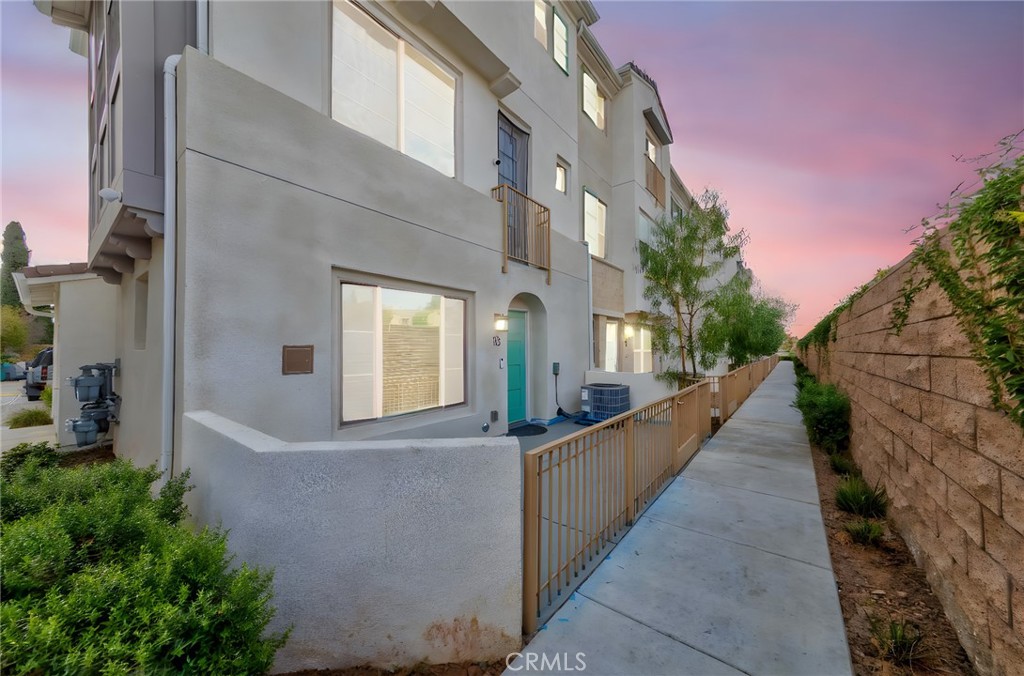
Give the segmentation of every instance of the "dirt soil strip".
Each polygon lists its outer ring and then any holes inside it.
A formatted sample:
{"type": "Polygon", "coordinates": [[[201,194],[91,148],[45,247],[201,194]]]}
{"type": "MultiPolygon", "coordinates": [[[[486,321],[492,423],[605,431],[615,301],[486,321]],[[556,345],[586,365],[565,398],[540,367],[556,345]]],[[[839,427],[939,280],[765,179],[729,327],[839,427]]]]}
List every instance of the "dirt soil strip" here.
{"type": "Polygon", "coordinates": [[[505,659],[492,662],[476,663],[471,662],[430,665],[421,664],[408,668],[403,668],[392,671],[378,668],[365,666],[342,669],[318,670],[305,670],[283,674],[278,676],[500,676],[506,668],[505,659]]]}
{"type": "Polygon", "coordinates": [[[859,519],[836,508],[835,492],[841,478],[830,469],[827,454],[817,448],[811,448],[823,517],[855,674],[859,676],[878,674],[901,676],[913,674],[976,674],[936,596],[932,593],[923,570],[917,567],[903,539],[888,520],[883,523],[884,534],[879,546],[856,545],[844,529],[844,524],[859,519]],[[916,626],[923,636],[921,658],[908,666],[899,666],[880,657],[880,651],[870,629],[872,616],[888,624],[889,620],[904,620],[916,626]]]}

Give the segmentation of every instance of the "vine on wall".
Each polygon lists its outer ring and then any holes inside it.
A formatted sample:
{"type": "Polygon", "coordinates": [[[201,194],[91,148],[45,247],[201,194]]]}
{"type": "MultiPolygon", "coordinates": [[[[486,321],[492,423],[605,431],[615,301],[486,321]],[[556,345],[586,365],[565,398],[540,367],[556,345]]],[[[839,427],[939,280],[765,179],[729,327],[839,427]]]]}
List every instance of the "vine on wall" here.
{"type": "Polygon", "coordinates": [[[980,190],[966,198],[956,190],[938,218],[924,220],[922,234],[916,240],[915,257],[891,315],[892,331],[898,335],[906,325],[910,310],[918,294],[933,283],[941,288],[951,302],[957,322],[970,343],[972,355],[986,375],[993,405],[1009,414],[1017,424],[1024,426],[1024,202],[1024,157],[1021,145],[1023,131],[1001,140],[996,162],[978,171],[985,183],[980,190]]]}

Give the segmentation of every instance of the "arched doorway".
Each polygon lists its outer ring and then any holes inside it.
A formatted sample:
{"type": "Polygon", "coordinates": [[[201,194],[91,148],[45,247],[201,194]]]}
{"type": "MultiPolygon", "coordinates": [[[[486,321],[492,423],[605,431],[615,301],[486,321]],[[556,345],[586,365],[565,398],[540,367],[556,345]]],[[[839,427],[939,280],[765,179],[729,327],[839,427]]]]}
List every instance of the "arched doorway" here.
{"type": "Polygon", "coordinates": [[[547,326],[546,311],[540,299],[533,294],[523,293],[513,298],[508,307],[509,327],[506,341],[507,387],[507,419],[511,427],[537,417],[548,417],[545,412],[547,401],[547,384],[545,379],[547,356],[547,326]]]}

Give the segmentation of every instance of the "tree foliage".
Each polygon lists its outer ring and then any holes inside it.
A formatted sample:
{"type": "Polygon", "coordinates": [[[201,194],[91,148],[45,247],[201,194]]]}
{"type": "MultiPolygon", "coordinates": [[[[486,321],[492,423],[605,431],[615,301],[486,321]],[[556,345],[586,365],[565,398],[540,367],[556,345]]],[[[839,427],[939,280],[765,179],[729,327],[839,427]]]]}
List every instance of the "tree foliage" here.
{"type": "MultiPolygon", "coordinates": [[[[638,242],[641,270],[645,276],[644,297],[651,303],[652,311],[644,317],[644,322],[652,328],[652,347],[661,353],[678,359],[681,369],[685,369],[688,354],[692,374],[697,373],[697,356],[701,349],[698,343],[698,328],[712,308],[718,296],[731,282],[723,284],[716,279],[730,259],[738,257],[747,238],[743,231],[729,233],[727,206],[716,191],[707,190],[695,200],[693,207],[675,219],[663,219],[654,225],[649,242],[642,240],[638,242]]],[[[686,373],[682,371],[667,370],[661,377],[683,386],[686,373]]]]}
{"type": "Polygon", "coordinates": [[[711,368],[721,354],[725,354],[734,368],[747,364],[757,359],[777,352],[787,338],[786,325],[794,314],[796,306],[788,303],[784,299],[766,295],[747,276],[738,276],[736,282],[728,285],[716,296],[712,304],[712,309],[698,331],[698,343],[701,347],[700,360],[701,366],[706,369],[711,368]]]}
{"type": "Polygon", "coordinates": [[[13,278],[12,273],[27,267],[31,251],[27,247],[25,233],[20,223],[16,221],[10,221],[3,231],[3,250],[0,256],[2,263],[0,267],[0,305],[21,308],[21,302],[13,278]]]}
{"type": "Polygon", "coordinates": [[[22,314],[18,309],[4,305],[0,309],[0,355],[17,354],[23,350],[28,340],[28,325],[22,314]]]}

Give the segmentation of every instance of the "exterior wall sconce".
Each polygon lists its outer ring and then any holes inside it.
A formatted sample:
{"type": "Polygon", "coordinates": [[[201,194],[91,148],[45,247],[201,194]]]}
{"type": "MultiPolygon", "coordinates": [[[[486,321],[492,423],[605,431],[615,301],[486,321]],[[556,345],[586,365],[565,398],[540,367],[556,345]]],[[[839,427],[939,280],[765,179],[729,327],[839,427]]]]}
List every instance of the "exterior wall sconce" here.
{"type": "Polygon", "coordinates": [[[494,318],[494,327],[495,331],[504,332],[509,331],[509,319],[508,315],[500,314],[495,313],[494,318]]]}
{"type": "Polygon", "coordinates": [[[626,340],[631,339],[634,335],[634,330],[632,325],[626,324],[624,328],[624,336],[626,340]]]}

